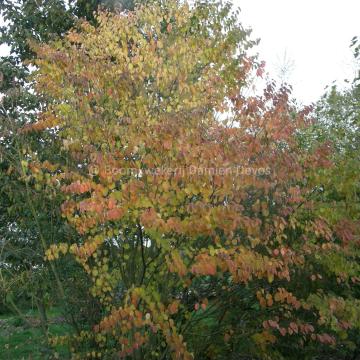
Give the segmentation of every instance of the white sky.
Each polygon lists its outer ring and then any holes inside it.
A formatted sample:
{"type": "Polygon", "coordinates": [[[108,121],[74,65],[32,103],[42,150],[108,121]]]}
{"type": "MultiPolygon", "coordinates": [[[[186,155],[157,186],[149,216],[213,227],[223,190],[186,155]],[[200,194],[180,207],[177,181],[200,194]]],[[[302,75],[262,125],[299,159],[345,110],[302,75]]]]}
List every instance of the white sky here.
{"type": "MultiPolygon", "coordinates": [[[[292,69],[289,73],[288,82],[294,86],[294,94],[301,102],[308,103],[315,101],[323,94],[325,86],[330,84],[335,80],[340,82],[346,78],[352,79],[356,68],[349,45],[351,40],[355,35],[360,36],[360,0],[233,0],[235,4],[242,9],[241,20],[244,25],[253,29],[253,37],[262,39],[258,48],[261,59],[266,61],[267,69],[271,77],[277,77],[279,65],[284,64],[284,55],[287,59],[285,62],[293,64],[292,69]]],[[[0,56],[7,53],[6,47],[0,46],[0,56]]]]}
{"type": "Polygon", "coordinates": [[[261,59],[266,60],[266,67],[271,76],[276,77],[278,65],[284,63],[283,59],[285,54],[288,61],[293,63],[293,70],[290,74],[288,81],[293,85],[295,96],[304,103],[309,103],[317,100],[324,92],[324,88],[335,80],[342,81],[346,78],[353,79],[356,67],[350,47],[351,39],[356,35],[360,37],[360,0],[234,0],[235,4],[242,9],[241,20],[245,26],[250,26],[253,30],[253,37],[261,39],[258,49],[261,59]]]}

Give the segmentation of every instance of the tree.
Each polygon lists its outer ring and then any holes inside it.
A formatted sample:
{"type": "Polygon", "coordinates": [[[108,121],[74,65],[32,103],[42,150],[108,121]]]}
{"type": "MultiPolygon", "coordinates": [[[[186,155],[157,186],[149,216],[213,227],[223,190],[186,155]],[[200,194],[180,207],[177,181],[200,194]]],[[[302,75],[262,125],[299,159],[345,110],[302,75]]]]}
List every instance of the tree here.
{"type": "MultiPolygon", "coordinates": [[[[58,210],[60,198],[49,194],[45,196],[30,184],[25,184],[23,164],[33,151],[52,161],[65,161],[57,156],[59,146],[55,133],[19,135],[18,130],[25,124],[34,123],[37,114],[45,105],[47,99],[34,95],[32,82],[28,80],[32,70],[28,63],[35,55],[30,46],[31,41],[48,42],[60,38],[83,17],[94,22],[93,14],[100,5],[112,9],[122,2],[79,1],[47,0],[4,1],[0,5],[0,14],[6,22],[1,29],[1,43],[9,46],[11,55],[2,57],[0,61],[0,90],[1,94],[0,119],[0,199],[1,262],[1,298],[15,303],[20,301],[22,293],[27,299],[30,295],[43,307],[48,291],[59,293],[59,288],[52,289],[53,278],[48,278],[49,272],[43,258],[47,242],[61,241],[71,235],[58,210]],[[40,298],[38,288],[42,289],[40,298]]],[[[63,283],[69,276],[68,271],[61,280],[63,283]]],[[[124,6],[133,6],[130,1],[124,6]]]]}
{"type": "Polygon", "coordinates": [[[57,191],[59,184],[66,199],[61,208],[62,214],[79,235],[67,241],[51,245],[45,254],[50,262],[75,258],[82,267],[88,288],[99,307],[98,320],[84,325],[80,332],[52,340],[69,344],[74,358],[109,358],[116,356],[133,358],[226,359],[233,355],[264,358],[282,358],[343,357],[346,348],[355,346],[350,337],[359,333],[359,301],[355,296],[359,281],[358,238],[350,231],[346,236],[317,211],[317,193],[319,185],[314,174],[331,166],[328,144],[309,149],[299,145],[297,134],[310,124],[308,108],[298,112],[288,103],[289,92],[285,87],[276,92],[270,83],[262,96],[246,98],[241,95],[249,73],[256,64],[245,53],[252,44],[246,31],[238,24],[230,4],[196,3],[192,6],[169,2],[138,7],[134,12],[115,14],[103,12],[96,17],[97,27],[85,21],[79,31],[73,30],[61,41],[35,47],[37,72],[35,78],[37,92],[48,99],[46,107],[35,124],[23,128],[23,133],[36,131],[57,133],[66,163],[53,164],[33,153],[26,163],[26,174],[44,191],[57,191]],[[227,121],[219,122],[219,112],[227,121]]]}
{"type": "MultiPolygon", "coordinates": [[[[335,166],[313,172],[312,180],[314,187],[316,184],[316,206],[314,210],[332,226],[343,244],[359,242],[360,236],[360,204],[359,200],[360,190],[359,166],[360,162],[359,143],[360,109],[359,105],[360,97],[360,78],[358,73],[352,81],[348,81],[349,85],[348,89],[340,90],[335,86],[330,87],[316,105],[313,125],[307,129],[304,143],[309,148],[318,146],[325,143],[331,144],[331,160],[335,166]]],[[[359,346],[358,333],[349,335],[354,344],[354,352],[351,358],[357,358],[359,346]]],[[[340,269],[345,266],[344,259],[333,259],[332,267],[340,269]]],[[[352,42],[355,60],[358,56],[358,45],[356,36],[352,42]]],[[[354,249],[354,259],[357,267],[359,262],[357,249],[354,249]]],[[[355,299],[359,297],[358,287],[353,287],[353,295],[355,299]]]]}
{"type": "MultiPolygon", "coordinates": [[[[44,332],[47,333],[46,306],[49,301],[62,303],[65,296],[68,303],[73,303],[77,295],[81,294],[81,277],[74,281],[72,274],[77,271],[72,264],[58,265],[58,269],[44,261],[44,252],[50,243],[65,241],[70,236],[74,236],[62,219],[59,208],[62,198],[51,193],[44,194],[34,187],[32,183],[25,183],[26,161],[33,152],[53,161],[65,161],[58,158],[59,147],[55,133],[39,134],[19,134],[19,129],[25,124],[34,123],[37,113],[45,106],[46,98],[35,96],[32,83],[28,78],[33,69],[27,64],[35,55],[30,46],[31,41],[48,42],[60,38],[83,17],[90,21],[94,21],[93,14],[100,4],[100,1],[64,1],[60,0],[40,1],[4,1],[0,5],[0,14],[6,23],[1,29],[1,44],[8,44],[11,54],[0,59],[0,90],[1,94],[0,115],[0,204],[1,261],[0,265],[1,275],[0,290],[2,303],[21,316],[21,305],[36,303],[41,316],[44,332]],[[79,289],[79,294],[68,291],[69,286],[79,289]]],[[[76,315],[68,306],[63,308],[66,316],[71,315],[69,320],[74,324],[74,316],[83,318],[83,312],[76,308],[76,315]]],[[[112,7],[111,1],[103,5],[112,7]]]]}

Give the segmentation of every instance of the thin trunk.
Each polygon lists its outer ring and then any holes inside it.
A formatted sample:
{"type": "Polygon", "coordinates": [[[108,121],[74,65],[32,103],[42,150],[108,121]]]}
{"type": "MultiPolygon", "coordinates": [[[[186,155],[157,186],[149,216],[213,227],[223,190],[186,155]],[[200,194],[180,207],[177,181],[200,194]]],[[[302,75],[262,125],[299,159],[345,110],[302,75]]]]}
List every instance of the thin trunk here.
{"type": "Polygon", "coordinates": [[[42,291],[39,291],[36,297],[36,304],[39,314],[41,327],[44,335],[48,340],[48,319],[47,317],[45,304],[42,291]]]}

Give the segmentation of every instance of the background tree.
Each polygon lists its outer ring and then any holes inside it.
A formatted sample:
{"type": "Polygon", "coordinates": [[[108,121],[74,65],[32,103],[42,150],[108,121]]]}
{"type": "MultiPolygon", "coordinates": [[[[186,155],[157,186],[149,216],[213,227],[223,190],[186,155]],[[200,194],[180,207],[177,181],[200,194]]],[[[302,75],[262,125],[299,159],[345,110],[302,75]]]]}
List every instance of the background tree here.
{"type": "MultiPolygon", "coordinates": [[[[33,69],[28,63],[35,55],[30,46],[30,41],[47,42],[60,38],[83,17],[94,22],[93,14],[100,5],[114,9],[114,2],[86,1],[64,1],[60,0],[40,1],[4,1],[0,5],[0,14],[5,23],[1,30],[1,44],[8,44],[11,54],[0,58],[0,91],[2,95],[0,111],[0,209],[1,257],[1,298],[4,305],[23,317],[21,307],[33,302],[37,304],[40,312],[44,331],[47,332],[46,306],[50,303],[62,303],[66,295],[69,304],[76,300],[76,296],[69,300],[74,288],[81,289],[82,279],[76,279],[71,275],[77,269],[70,264],[60,265],[61,270],[44,263],[44,252],[48,244],[64,240],[73,235],[62,219],[59,210],[60,198],[52,193],[42,194],[40,190],[26,180],[26,162],[32,153],[42,154],[39,156],[56,161],[66,161],[59,154],[59,144],[55,133],[20,135],[18,131],[24,125],[34,122],[38,113],[45,105],[47,99],[34,94],[32,82],[28,78],[33,69]]],[[[65,315],[70,313],[70,321],[74,324],[74,313],[64,308],[65,315]]],[[[77,308],[76,316],[84,318],[84,313],[77,308]]],[[[86,296],[82,294],[83,301],[86,296]]]]}
{"type": "MultiPolygon", "coordinates": [[[[331,156],[334,166],[325,170],[316,171],[312,178],[316,191],[316,212],[334,227],[336,234],[345,246],[350,242],[358,242],[360,238],[360,212],[359,192],[360,188],[359,168],[360,160],[359,146],[360,142],[359,135],[360,113],[360,96],[359,69],[353,80],[348,81],[349,85],[347,89],[339,90],[335,85],[329,88],[316,105],[313,125],[307,129],[306,135],[300,143],[310,148],[326,143],[331,144],[332,152],[331,156]]],[[[347,265],[344,259],[336,256],[332,261],[331,266],[340,274],[347,265]]],[[[352,333],[349,339],[354,342],[352,358],[357,358],[359,346],[357,333],[352,333]]],[[[357,37],[354,37],[351,45],[354,50],[355,60],[358,64],[359,48],[357,37]]],[[[359,264],[357,248],[352,249],[355,262],[359,264]]],[[[359,298],[358,288],[354,287],[354,297],[359,298]]]]}

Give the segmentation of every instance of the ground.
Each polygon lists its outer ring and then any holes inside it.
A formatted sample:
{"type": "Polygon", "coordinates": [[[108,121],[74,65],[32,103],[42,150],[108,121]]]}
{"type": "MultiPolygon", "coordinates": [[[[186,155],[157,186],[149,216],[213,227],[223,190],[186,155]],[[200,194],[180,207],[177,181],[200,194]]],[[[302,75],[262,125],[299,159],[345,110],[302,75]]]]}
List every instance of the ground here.
{"type": "MultiPolygon", "coordinates": [[[[41,330],[40,323],[37,312],[31,309],[25,312],[27,321],[31,323],[32,327],[27,326],[21,318],[10,314],[0,315],[0,360],[40,360],[55,358],[46,346],[45,340],[41,330]]],[[[59,309],[55,308],[48,311],[49,321],[49,335],[62,335],[66,333],[66,325],[59,309]]],[[[62,359],[66,358],[66,349],[60,347],[56,349],[59,358],[62,359]]]]}

